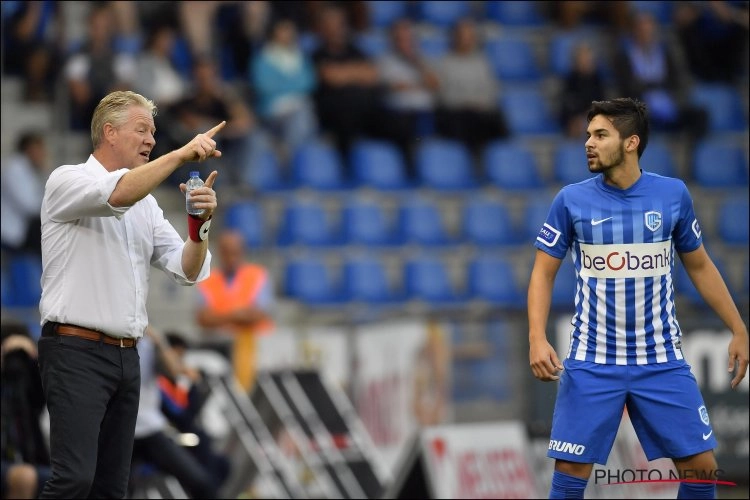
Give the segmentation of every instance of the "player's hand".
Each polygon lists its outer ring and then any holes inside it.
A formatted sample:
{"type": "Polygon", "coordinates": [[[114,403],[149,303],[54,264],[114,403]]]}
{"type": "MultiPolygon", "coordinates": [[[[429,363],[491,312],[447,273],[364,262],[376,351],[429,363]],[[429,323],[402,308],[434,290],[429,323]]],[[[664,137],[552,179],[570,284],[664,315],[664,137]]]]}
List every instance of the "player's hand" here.
{"type": "MultiPolygon", "coordinates": [[[[212,188],[213,185],[218,174],[218,171],[214,170],[209,175],[202,187],[192,190],[190,194],[191,200],[195,202],[195,207],[204,210],[200,218],[203,220],[207,220],[211,217],[217,206],[217,200],[216,193],[212,188]]],[[[183,194],[186,192],[186,183],[181,183],[179,187],[183,194]]]]}
{"type": "Polygon", "coordinates": [[[734,334],[728,348],[729,358],[728,370],[730,373],[734,372],[734,376],[731,382],[731,388],[735,389],[746,375],[748,364],[748,333],[746,331],[734,334]]]}
{"type": "Polygon", "coordinates": [[[183,163],[187,162],[202,161],[211,158],[217,158],[222,156],[222,152],[216,149],[217,144],[213,137],[226,126],[226,121],[221,122],[206,132],[195,136],[191,141],[179,149],[178,152],[183,163]]]}
{"type": "Polygon", "coordinates": [[[545,340],[531,343],[529,354],[531,370],[536,378],[542,381],[554,381],[559,380],[559,372],[564,369],[553,347],[545,340]]]}

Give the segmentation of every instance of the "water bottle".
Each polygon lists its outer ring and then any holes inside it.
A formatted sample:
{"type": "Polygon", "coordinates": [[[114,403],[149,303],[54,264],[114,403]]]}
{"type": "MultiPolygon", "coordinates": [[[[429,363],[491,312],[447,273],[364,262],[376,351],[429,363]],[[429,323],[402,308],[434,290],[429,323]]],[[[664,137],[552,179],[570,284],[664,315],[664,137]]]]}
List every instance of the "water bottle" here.
{"type": "Polygon", "coordinates": [[[190,171],[190,177],[186,183],[186,207],[187,213],[191,215],[198,216],[203,215],[204,209],[195,208],[193,203],[190,199],[190,193],[191,191],[204,185],[203,180],[199,176],[199,171],[190,171]]]}

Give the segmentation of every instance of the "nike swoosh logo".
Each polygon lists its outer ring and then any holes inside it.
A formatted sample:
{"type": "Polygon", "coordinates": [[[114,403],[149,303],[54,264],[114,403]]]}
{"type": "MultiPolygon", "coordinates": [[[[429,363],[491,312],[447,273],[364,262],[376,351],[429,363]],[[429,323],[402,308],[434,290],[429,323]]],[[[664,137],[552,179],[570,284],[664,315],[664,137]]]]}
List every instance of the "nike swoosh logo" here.
{"type": "Polygon", "coordinates": [[[591,221],[591,225],[594,226],[598,225],[613,218],[614,217],[607,217],[607,218],[596,220],[592,218],[591,221]]]}
{"type": "Polygon", "coordinates": [[[703,441],[704,440],[706,440],[712,435],[713,431],[712,429],[708,434],[702,434],[703,441]]]}

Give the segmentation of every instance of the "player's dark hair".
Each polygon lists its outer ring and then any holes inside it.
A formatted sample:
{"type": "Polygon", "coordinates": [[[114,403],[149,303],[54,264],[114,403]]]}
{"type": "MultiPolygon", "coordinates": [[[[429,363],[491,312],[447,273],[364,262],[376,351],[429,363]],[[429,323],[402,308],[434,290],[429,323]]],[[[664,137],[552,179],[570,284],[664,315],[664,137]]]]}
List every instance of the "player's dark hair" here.
{"type": "Polygon", "coordinates": [[[603,115],[611,119],[613,126],[619,133],[622,139],[636,134],[640,140],[637,151],[639,159],[643,153],[648,143],[649,130],[648,111],[646,104],[634,98],[615,98],[610,100],[598,101],[593,101],[589,110],[587,117],[588,123],[597,115],[603,115]]]}

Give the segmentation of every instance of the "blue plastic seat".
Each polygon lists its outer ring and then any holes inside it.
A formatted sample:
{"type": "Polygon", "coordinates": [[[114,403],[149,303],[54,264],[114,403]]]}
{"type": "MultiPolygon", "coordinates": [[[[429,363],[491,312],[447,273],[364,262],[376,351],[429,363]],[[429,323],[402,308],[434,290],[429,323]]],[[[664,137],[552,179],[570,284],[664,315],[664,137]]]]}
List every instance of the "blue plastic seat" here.
{"type": "Polygon", "coordinates": [[[351,300],[377,304],[383,304],[398,301],[398,295],[391,287],[384,262],[376,256],[367,255],[348,258],[344,263],[343,278],[345,293],[351,300]]]}
{"type": "Polygon", "coordinates": [[[437,257],[429,255],[422,255],[410,258],[404,264],[405,271],[404,280],[407,297],[411,299],[422,300],[432,304],[448,304],[461,302],[463,298],[453,287],[446,264],[437,257]]]}
{"type": "Polygon", "coordinates": [[[388,51],[390,45],[387,34],[382,31],[377,31],[371,30],[366,32],[355,34],[355,45],[368,56],[372,58],[376,58],[388,51]]]}
{"type": "Polygon", "coordinates": [[[508,207],[500,201],[478,197],[473,197],[464,204],[462,222],[463,233],[466,240],[479,246],[510,245],[518,242],[516,230],[508,207]]]}
{"type": "Polygon", "coordinates": [[[601,48],[601,41],[597,39],[595,32],[586,29],[570,32],[564,32],[553,35],[549,41],[548,54],[549,59],[548,63],[550,71],[556,76],[563,78],[569,74],[573,65],[574,48],[580,43],[585,42],[594,50],[597,66],[602,72],[606,74],[608,69],[605,63],[606,57],[600,52],[601,48]]]}
{"type": "Polygon", "coordinates": [[[307,255],[292,258],[286,262],[284,274],[284,289],[287,296],[312,306],[320,306],[341,304],[347,299],[333,273],[323,258],[313,255],[307,255]]]}
{"type": "Polygon", "coordinates": [[[369,15],[370,26],[380,28],[387,28],[392,25],[395,21],[408,15],[407,6],[407,2],[402,0],[368,0],[366,3],[369,15]]]}
{"type": "Polygon", "coordinates": [[[428,59],[436,59],[442,56],[448,52],[450,48],[450,38],[447,33],[439,29],[438,31],[428,32],[418,35],[417,44],[420,52],[422,56],[428,59]]]}
{"type": "Polygon", "coordinates": [[[467,17],[471,14],[471,6],[470,2],[463,1],[447,0],[434,1],[428,0],[419,0],[416,4],[417,19],[422,22],[430,24],[439,27],[449,27],[462,18],[467,17]]]}
{"type": "Polygon", "coordinates": [[[472,161],[470,154],[466,146],[459,141],[435,138],[421,142],[416,152],[416,166],[419,177],[423,185],[434,189],[445,190],[465,189],[474,187],[478,184],[473,172],[472,161]]]}
{"type": "Polygon", "coordinates": [[[553,157],[553,176],[556,181],[565,184],[577,183],[593,176],[593,174],[589,172],[584,144],[582,141],[565,141],[558,144],[553,157]]]}
{"type": "Polygon", "coordinates": [[[542,188],[545,184],[540,172],[535,156],[527,149],[519,144],[503,141],[493,141],[485,147],[482,158],[485,174],[490,182],[500,188],[511,190],[530,190],[542,188]]]}
{"type": "Polygon", "coordinates": [[[639,164],[642,170],[669,177],[679,177],[675,160],[670,149],[664,142],[658,141],[649,141],[649,142],[639,161],[639,164]]]}
{"type": "Polygon", "coordinates": [[[524,81],[537,81],[541,78],[542,74],[538,66],[532,46],[521,37],[504,37],[492,39],[485,43],[485,52],[496,77],[500,80],[513,82],[524,81]]]}
{"type": "Polygon", "coordinates": [[[496,305],[516,308],[525,305],[524,296],[519,289],[515,278],[513,266],[508,260],[498,256],[483,255],[470,260],[467,274],[469,295],[474,298],[486,301],[496,305]]]}
{"type": "Polygon", "coordinates": [[[748,196],[746,192],[744,195],[737,195],[729,197],[721,201],[719,207],[717,225],[719,235],[725,244],[734,245],[742,245],[747,246],[750,241],[749,235],[750,227],[750,209],[748,196]]]}
{"type": "Polygon", "coordinates": [[[700,185],[707,188],[730,188],[748,186],[748,168],[747,159],[743,150],[735,145],[711,141],[703,141],[696,146],[693,156],[693,178],[700,185]]]}
{"type": "Polygon", "coordinates": [[[554,134],[560,132],[559,120],[552,113],[547,99],[541,90],[533,86],[525,87],[505,87],[500,96],[500,104],[506,118],[509,127],[514,134],[554,134]]]}
{"type": "Polygon", "coordinates": [[[282,167],[278,159],[272,149],[269,148],[259,152],[255,157],[255,162],[252,168],[245,170],[243,181],[251,187],[261,192],[270,192],[282,190],[287,187],[282,167]]]}
{"type": "Polygon", "coordinates": [[[413,197],[404,200],[399,209],[399,233],[402,240],[406,243],[422,245],[444,245],[451,242],[441,213],[436,203],[425,198],[417,197],[413,197]]]}
{"type": "Polygon", "coordinates": [[[250,201],[239,201],[231,204],[226,210],[225,225],[228,229],[232,229],[238,231],[243,237],[246,245],[250,248],[258,247],[266,244],[266,225],[262,208],[258,203],[250,201]]]}
{"type": "Polygon", "coordinates": [[[342,216],[342,229],[345,242],[349,244],[374,245],[391,245],[399,242],[396,232],[383,206],[374,200],[363,200],[356,197],[347,201],[344,206],[342,216]]]}
{"type": "Polygon", "coordinates": [[[693,88],[690,95],[690,101],[694,104],[703,108],[709,113],[709,129],[713,132],[740,132],[746,130],[748,126],[748,121],[743,111],[745,107],[741,96],[736,88],[730,85],[718,84],[697,84],[693,88]]]}
{"type": "Polygon", "coordinates": [[[545,194],[544,196],[530,197],[525,200],[525,206],[523,212],[523,226],[525,230],[522,232],[525,242],[532,245],[536,240],[543,225],[547,219],[553,198],[545,194]]]}
{"type": "Polygon", "coordinates": [[[36,255],[27,255],[15,255],[10,258],[8,273],[10,275],[7,277],[9,286],[8,295],[6,299],[6,305],[13,307],[18,307],[22,308],[31,307],[38,307],[42,292],[41,287],[42,265],[40,257],[36,255]]]}
{"type": "Polygon", "coordinates": [[[339,244],[341,239],[338,227],[334,225],[332,218],[322,203],[312,200],[296,200],[291,202],[285,207],[282,226],[279,234],[278,243],[285,246],[292,245],[327,246],[339,244]]]}
{"type": "Polygon", "coordinates": [[[362,140],[356,142],[352,148],[349,159],[355,182],[360,186],[366,186],[381,190],[405,189],[411,186],[411,182],[407,178],[404,160],[400,151],[393,143],[386,141],[362,140]]]}
{"type": "Polygon", "coordinates": [[[320,190],[333,190],[347,188],[348,184],[344,176],[343,164],[338,152],[329,144],[320,140],[313,140],[301,145],[294,154],[291,163],[292,182],[295,187],[307,187],[320,190]]]}
{"type": "Polygon", "coordinates": [[[485,2],[485,15],[487,19],[508,27],[533,27],[542,26],[545,22],[545,18],[539,10],[537,1],[521,0],[512,1],[502,0],[491,0],[485,2]]]}

